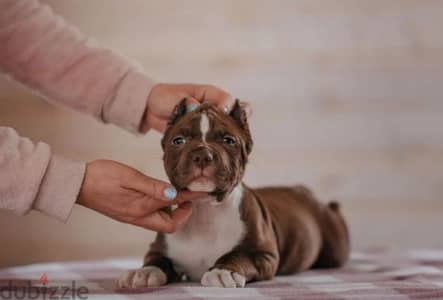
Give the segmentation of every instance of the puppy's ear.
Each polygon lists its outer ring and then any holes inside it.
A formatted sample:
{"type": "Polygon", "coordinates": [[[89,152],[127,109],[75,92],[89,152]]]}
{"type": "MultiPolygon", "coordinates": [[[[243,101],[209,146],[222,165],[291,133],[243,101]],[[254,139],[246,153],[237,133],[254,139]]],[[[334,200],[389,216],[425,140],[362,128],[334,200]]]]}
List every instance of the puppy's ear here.
{"type": "Polygon", "coordinates": [[[174,125],[181,117],[185,115],[187,111],[186,102],[186,98],[184,98],[176,105],[172,113],[168,122],[168,126],[174,125]]]}
{"type": "Polygon", "coordinates": [[[245,135],[245,149],[248,155],[251,152],[253,144],[252,138],[250,132],[248,123],[247,118],[247,114],[245,110],[241,105],[239,99],[236,99],[234,105],[231,110],[229,115],[243,131],[245,135]]]}

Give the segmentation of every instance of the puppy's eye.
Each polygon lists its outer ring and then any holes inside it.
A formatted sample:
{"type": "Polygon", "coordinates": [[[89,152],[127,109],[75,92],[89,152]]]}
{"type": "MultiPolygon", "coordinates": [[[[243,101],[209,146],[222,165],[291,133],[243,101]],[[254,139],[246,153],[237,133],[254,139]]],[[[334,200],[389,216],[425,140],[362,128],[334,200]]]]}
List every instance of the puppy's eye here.
{"type": "Polygon", "coordinates": [[[223,138],[223,143],[226,144],[230,145],[234,145],[236,142],[234,138],[228,135],[225,135],[223,138]]]}
{"type": "Polygon", "coordinates": [[[186,141],[186,139],[182,136],[178,136],[176,137],[172,140],[172,144],[176,145],[180,145],[185,143],[186,141]]]}

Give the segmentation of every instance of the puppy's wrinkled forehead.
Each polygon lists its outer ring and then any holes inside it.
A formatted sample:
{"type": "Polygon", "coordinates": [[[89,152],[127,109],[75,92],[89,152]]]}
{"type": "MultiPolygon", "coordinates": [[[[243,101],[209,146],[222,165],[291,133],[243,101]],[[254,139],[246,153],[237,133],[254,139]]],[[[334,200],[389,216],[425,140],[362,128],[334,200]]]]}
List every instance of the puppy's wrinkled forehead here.
{"type": "Polygon", "coordinates": [[[241,135],[241,133],[236,123],[232,120],[228,114],[209,104],[203,104],[193,112],[188,112],[172,126],[170,133],[172,135],[177,135],[192,136],[194,140],[197,140],[203,143],[207,143],[210,138],[215,134],[225,134],[227,133],[241,135]]]}
{"type": "Polygon", "coordinates": [[[206,103],[201,104],[195,111],[187,111],[186,100],[184,98],[176,107],[169,121],[168,126],[162,141],[162,146],[164,150],[168,150],[170,145],[174,143],[174,138],[181,136],[186,139],[186,145],[191,145],[196,146],[197,142],[207,145],[210,144],[214,145],[219,144],[225,138],[229,145],[228,150],[239,149],[245,159],[250,152],[252,147],[252,139],[250,134],[245,110],[242,108],[239,100],[237,100],[229,112],[222,111],[212,104],[206,103]]]}

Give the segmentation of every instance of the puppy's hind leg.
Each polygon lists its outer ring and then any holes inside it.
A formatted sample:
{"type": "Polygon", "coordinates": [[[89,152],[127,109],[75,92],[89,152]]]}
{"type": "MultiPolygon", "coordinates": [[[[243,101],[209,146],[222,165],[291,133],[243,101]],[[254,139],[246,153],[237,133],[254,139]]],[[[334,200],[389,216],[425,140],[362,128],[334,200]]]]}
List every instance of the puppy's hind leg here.
{"type": "Polygon", "coordinates": [[[349,257],[350,251],[350,239],[348,229],[345,221],[340,211],[339,203],[333,201],[324,206],[321,216],[320,222],[322,230],[322,234],[323,244],[316,262],[314,263],[313,268],[332,268],[339,267],[345,264],[349,257]]]}

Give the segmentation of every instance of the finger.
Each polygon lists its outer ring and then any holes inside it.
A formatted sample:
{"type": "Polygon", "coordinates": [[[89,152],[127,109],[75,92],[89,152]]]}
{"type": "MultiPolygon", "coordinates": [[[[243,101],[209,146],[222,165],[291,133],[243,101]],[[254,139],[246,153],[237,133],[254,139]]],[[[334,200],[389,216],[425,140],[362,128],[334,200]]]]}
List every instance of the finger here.
{"type": "Polygon", "coordinates": [[[228,113],[231,109],[234,103],[234,101],[232,97],[231,96],[227,96],[223,98],[219,98],[215,103],[218,108],[226,113],[228,113]]]}
{"type": "Polygon", "coordinates": [[[185,223],[192,213],[192,207],[193,207],[191,202],[185,202],[181,204],[171,213],[171,219],[177,228],[178,227],[185,223]]]}
{"type": "Polygon", "coordinates": [[[151,214],[159,209],[159,205],[156,205],[156,203],[161,201],[153,201],[152,198],[144,195],[133,201],[129,202],[123,207],[121,209],[117,214],[123,217],[136,218],[143,217],[147,215],[151,214]]]}
{"type": "Polygon", "coordinates": [[[147,216],[130,221],[129,223],[148,229],[160,232],[167,233],[171,233],[173,232],[188,219],[192,212],[192,204],[188,202],[181,205],[171,213],[166,212],[161,210],[147,216]]]}
{"type": "MultiPolygon", "coordinates": [[[[176,226],[172,222],[168,221],[164,221],[163,217],[160,216],[160,213],[156,213],[140,218],[133,220],[135,219],[123,219],[123,222],[130,224],[150,230],[163,233],[170,233],[175,231],[176,230],[176,226]]],[[[162,212],[162,214],[167,214],[164,212],[162,212]]]]}
{"type": "Polygon", "coordinates": [[[193,97],[187,97],[186,100],[186,104],[187,112],[191,112],[197,109],[201,103],[202,102],[198,101],[199,100],[193,97]]]}
{"type": "Polygon", "coordinates": [[[166,206],[170,205],[173,200],[177,197],[177,190],[170,184],[166,182],[147,176],[142,173],[137,171],[135,175],[129,183],[129,188],[139,191],[151,198],[159,201],[158,205],[162,206],[166,206]]]}
{"type": "MultiPolygon", "coordinates": [[[[246,115],[248,118],[252,116],[252,107],[250,103],[250,102],[241,100],[243,101],[240,101],[240,106],[246,113],[246,115]]],[[[228,113],[232,110],[232,106],[230,107],[225,107],[223,110],[227,113],[228,113]]]]}
{"type": "Polygon", "coordinates": [[[198,192],[184,191],[180,191],[177,196],[173,202],[175,204],[181,204],[187,202],[192,202],[196,200],[199,200],[203,198],[208,196],[208,194],[204,192],[198,192]]]}
{"type": "Polygon", "coordinates": [[[207,101],[214,104],[221,109],[227,108],[231,108],[234,103],[234,99],[230,94],[223,90],[217,87],[210,85],[201,85],[196,87],[194,91],[194,97],[200,101],[207,101]]]}

